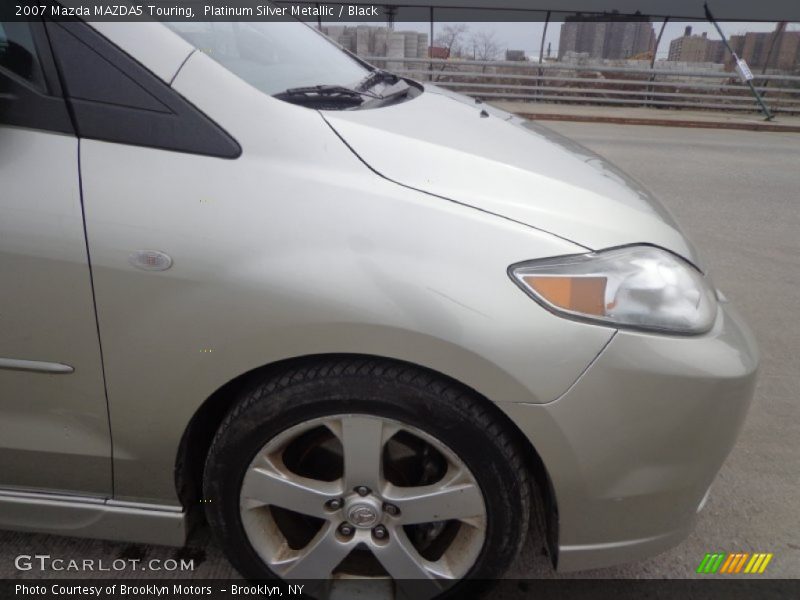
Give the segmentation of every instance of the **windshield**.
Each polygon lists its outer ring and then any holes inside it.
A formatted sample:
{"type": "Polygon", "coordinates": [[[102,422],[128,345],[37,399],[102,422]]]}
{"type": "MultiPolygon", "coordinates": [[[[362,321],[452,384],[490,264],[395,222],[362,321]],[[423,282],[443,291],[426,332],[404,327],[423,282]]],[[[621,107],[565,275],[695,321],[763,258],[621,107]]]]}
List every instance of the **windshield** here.
{"type": "Polygon", "coordinates": [[[241,22],[233,23],[211,22],[194,22],[166,23],[170,28],[190,43],[242,79],[267,94],[272,95],[291,88],[322,85],[350,85],[361,80],[369,73],[368,69],[310,26],[298,21],[290,22],[241,22]]]}

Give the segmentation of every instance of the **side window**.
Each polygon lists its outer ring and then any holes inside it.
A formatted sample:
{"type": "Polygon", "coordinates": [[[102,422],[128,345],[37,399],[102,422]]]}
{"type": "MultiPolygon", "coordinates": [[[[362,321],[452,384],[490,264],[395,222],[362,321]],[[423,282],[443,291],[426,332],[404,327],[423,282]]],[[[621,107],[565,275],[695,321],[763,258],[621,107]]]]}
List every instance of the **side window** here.
{"type": "Polygon", "coordinates": [[[61,95],[42,21],[18,22],[0,21],[0,126],[11,126],[62,133],[74,134],[71,120],[64,100],[61,95]]]}
{"type": "Polygon", "coordinates": [[[46,27],[64,87],[64,93],[73,115],[78,136],[82,138],[225,158],[236,158],[242,153],[238,143],[220,127],[164,82],[94,29],[82,22],[48,22],[46,27]]]}
{"type": "Polygon", "coordinates": [[[35,45],[30,22],[0,22],[0,70],[22,79],[43,92],[46,88],[42,68],[35,45]]]}

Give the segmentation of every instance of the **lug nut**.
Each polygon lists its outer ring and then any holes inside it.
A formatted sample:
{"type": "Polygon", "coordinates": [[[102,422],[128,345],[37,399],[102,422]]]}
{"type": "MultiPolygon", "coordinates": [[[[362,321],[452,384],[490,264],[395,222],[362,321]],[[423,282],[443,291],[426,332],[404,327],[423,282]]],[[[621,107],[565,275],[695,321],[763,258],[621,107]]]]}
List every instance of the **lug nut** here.
{"type": "Polygon", "coordinates": [[[349,537],[354,534],[354,528],[350,524],[345,522],[339,526],[339,532],[342,536],[349,537]]]}
{"type": "Polygon", "coordinates": [[[359,486],[355,488],[355,492],[359,495],[363,497],[368,495],[369,493],[370,495],[370,490],[368,487],[364,486],[359,486]]]}
{"type": "Polygon", "coordinates": [[[392,516],[397,516],[400,512],[399,508],[396,506],[392,504],[387,503],[383,505],[383,509],[386,513],[392,516]]]}
{"type": "Polygon", "coordinates": [[[325,505],[327,509],[332,510],[338,510],[342,507],[342,503],[343,504],[341,499],[331,499],[325,505]]]}
{"type": "Polygon", "coordinates": [[[375,527],[372,532],[375,538],[380,540],[384,539],[388,536],[388,532],[384,526],[380,525],[375,527]]]}

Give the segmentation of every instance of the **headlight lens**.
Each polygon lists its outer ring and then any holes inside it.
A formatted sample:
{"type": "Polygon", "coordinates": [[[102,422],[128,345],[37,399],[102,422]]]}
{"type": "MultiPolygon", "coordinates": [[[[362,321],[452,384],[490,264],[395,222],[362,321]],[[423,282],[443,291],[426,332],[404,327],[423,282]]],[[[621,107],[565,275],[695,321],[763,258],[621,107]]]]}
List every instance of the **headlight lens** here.
{"type": "Polygon", "coordinates": [[[628,327],[682,334],[696,334],[708,331],[716,320],[717,302],[715,290],[702,273],[689,263],[668,251],[649,246],[630,246],[582,255],[575,255],[532,261],[515,265],[510,270],[513,279],[527,292],[547,308],[559,314],[619,327],[628,327]]]}

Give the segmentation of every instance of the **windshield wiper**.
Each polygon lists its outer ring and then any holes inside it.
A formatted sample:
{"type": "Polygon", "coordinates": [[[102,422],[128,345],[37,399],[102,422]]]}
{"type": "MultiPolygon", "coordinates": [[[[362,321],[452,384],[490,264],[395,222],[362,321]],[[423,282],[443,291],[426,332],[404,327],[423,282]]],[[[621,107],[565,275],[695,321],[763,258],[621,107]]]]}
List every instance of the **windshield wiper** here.
{"type": "Polygon", "coordinates": [[[308,104],[315,105],[319,104],[341,106],[354,106],[362,104],[365,96],[376,99],[376,95],[337,85],[318,85],[305,87],[290,88],[273,96],[278,99],[297,104],[308,104]]]}
{"type": "Polygon", "coordinates": [[[399,81],[399,77],[387,71],[380,69],[376,69],[371,72],[356,86],[355,90],[366,91],[382,83],[387,83],[394,84],[399,81]]]}
{"type": "Polygon", "coordinates": [[[352,88],[340,85],[321,85],[291,88],[273,95],[275,98],[295,104],[320,109],[331,109],[354,108],[367,105],[371,108],[389,104],[407,95],[411,87],[396,75],[380,69],[375,69],[357,85],[352,88]],[[387,83],[391,84],[388,88],[384,89],[382,95],[368,90],[381,83],[387,83]]]}

